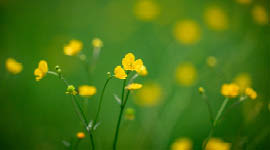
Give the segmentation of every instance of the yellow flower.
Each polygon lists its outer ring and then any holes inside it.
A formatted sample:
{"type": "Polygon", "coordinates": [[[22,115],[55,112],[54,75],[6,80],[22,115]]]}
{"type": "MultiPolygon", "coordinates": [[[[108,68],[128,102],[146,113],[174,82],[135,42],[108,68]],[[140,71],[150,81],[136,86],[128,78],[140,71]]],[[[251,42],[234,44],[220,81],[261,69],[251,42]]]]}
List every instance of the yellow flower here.
{"type": "Polygon", "coordinates": [[[142,88],[142,84],[134,83],[132,83],[128,85],[127,84],[126,89],[131,90],[136,90],[142,88]]]}
{"type": "Polygon", "coordinates": [[[262,25],[266,25],[269,21],[267,15],[268,17],[267,13],[266,8],[262,6],[258,5],[257,5],[253,7],[252,12],[253,19],[257,24],[262,25]]]}
{"type": "Polygon", "coordinates": [[[21,72],[23,68],[22,63],[18,62],[14,59],[12,58],[8,58],[6,61],[5,66],[6,64],[6,68],[10,73],[15,74],[17,74],[21,72]]]}
{"type": "Polygon", "coordinates": [[[143,65],[143,61],[141,59],[137,59],[135,62],[135,58],[134,54],[130,53],[126,54],[124,58],[122,60],[122,64],[124,69],[126,70],[135,71],[139,73],[140,72],[143,65]]]}
{"type": "Polygon", "coordinates": [[[77,93],[76,88],[72,85],[70,85],[67,87],[66,94],[77,95],[77,93]]]}
{"type": "Polygon", "coordinates": [[[39,63],[38,68],[35,69],[34,74],[36,77],[36,81],[40,81],[47,73],[48,71],[48,66],[46,61],[45,60],[41,60],[39,63]]]}
{"type": "Polygon", "coordinates": [[[231,144],[223,141],[220,139],[215,138],[211,138],[208,142],[205,149],[208,150],[230,150],[231,146],[231,144]]]}
{"type": "Polygon", "coordinates": [[[82,139],[85,138],[85,134],[82,132],[78,132],[76,136],[77,136],[78,139],[82,139]]]}
{"type": "Polygon", "coordinates": [[[98,48],[104,47],[103,46],[103,42],[98,38],[94,38],[92,42],[93,47],[98,48]]]}
{"type": "Polygon", "coordinates": [[[77,54],[82,50],[82,46],[83,46],[82,42],[78,40],[72,40],[64,47],[64,51],[65,55],[72,56],[76,55],[77,54]]]}
{"type": "Polygon", "coordinates": [[[198,90],[200,94],[203,94],[205,91],[206,90],[202,87],[199,87],[198,90]]]}
{"type": "Polygon", "coordinates": [[[234,78],[233,82],[239,86],[240,90],[241,93],[242,91],[242,94],[245,90],[247,88],[251,86],[251,81],[252,83],[250,75],[247,73],[241,73],[239,74],[234,78]]]}
{"type": "Polygon", "coordinates": [[[180,138],[176,140],[171,146],[171,150],[192,150],[192,141],[190,139],[186,138],[180,138]]]}
{"type": "Polygon", "coordinates": [[[119,79],[126,79],[127,75],[124,70],[121,66],[117,66],[116,68],[115,66],[114,72],[114,76],[119,79]]]}
{"type": "Polygon", "coordinates": [[[223,84],[221,90],[221,94],[228,98],[234,98],[238,96],[239,92],[239,86],[233,83],[229,84],[223,84]]]}
{"type": "Polygon", "coordinates": [[[127,108],[125,112],[125,119],[128,120],[134,120],[135,116],[135,110],[132,108],[127,108]]]}
{"type": "Polygon", "coordinates": [[[257,94],[256,91],[251,88],[246,88],[245,91],[245,93],[250,99],[255,100],[257,98],[257,94]]]}
{"type": "Polygon", "coordinates": [[[204,19],[206,23],[209,27],[210,28],[214,30],[224,30],[228,28],[228,19],[227,15],[221,8],[214,6],[207,8],[205,13],[204,14],[204,19]]]}
{"type": "Polygon", "coordinates": [[[133,72],[134,69],[133,64],[135,61],[135,57],[133,53],[130,53],[126,54],[124,58],[122,60],[122,64],[124,69],[127,70],[132,70],[133,72]]]}
{"type": "Polygon", "coordinates": [[[140,76],[146,76],[148,73],[147,68],[143,65],[140,69],[138,73],[140,76]]]}
{"type": "Polygon", "coordinates": [[[137,19],[144,21],[151,21],[155,19],[156,19],[160,12],[160,8],[159,7],[156,3],[151,0],[139,0],[136,4],[134,8],[134,13],[137,19]]]}
{"type": "Polygon", "coordinates": [[[252,0],[237,0],[235,1],[241,4],[250,4],[252,0]]]}
{"type": "Polygon", "coordinates": [[[213,56],[209,56],[206,61],[208,66],[211,67],[215,67],[217,63],[217,61],[215,57],[213,56]]]}
{"type": "Polygon", "coordinates": [[[89,97],[95,94],[96,94],[96,87],[94,86],[83,85],[78,88],[79,94],[80,95],[83,97],[89,97]]]}
{"type": "Polygon", "coordinates": [[[135,103],[141,106],[150,107],[154,106],[158,104],[159,104],[160,100],[161,100],[162,92],[160,85],[156,83],[147,83],[139,90],[138,90],[135,96],[135,103]]]}
{"type": "Polygon", "coordinates": [[[176,79],[179,84],[185,86],[189,86],[193,84],[194,84],[195,81],[197,77],[197,73],[196,69],[193,65],[193,64],[189,62],[185,62],[185,63],[180,64],[176,70],[176,79]]]}
{"type": "Polygon", "coordinates": [[[185,44],[193,44],[199,41],[201,32],[199,26],[196,22],[190,20],[186,20],[184,21],[178,22],[175,26],[173,32],[175,37],[180,43],[185,44]]]}

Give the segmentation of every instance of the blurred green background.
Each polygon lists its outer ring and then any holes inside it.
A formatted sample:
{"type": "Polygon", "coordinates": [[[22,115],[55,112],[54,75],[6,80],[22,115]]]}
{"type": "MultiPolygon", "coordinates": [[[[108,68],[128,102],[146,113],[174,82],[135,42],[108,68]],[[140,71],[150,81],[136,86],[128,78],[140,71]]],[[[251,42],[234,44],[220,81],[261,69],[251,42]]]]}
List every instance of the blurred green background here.
{"type": "MultiPolygon", "coordinates": [[[[114,67],[121,64],[121,60],[127,52],[133,52],[137,58],[142,58],[149,73],[147,77],[140,77],[137,81],[141,83],[158,85],[158,102],[152,106],[145,106],[137,105],[135,100],[140,91],[133,92],[127,106],[134,108],[136,112],[134,121],[124,120],[121,126],[118,148],[123,149],[145,150],[152,149],[170,149],[172,143],[178,138],[187,137],[193,142],[193,149],[201,149],[202,143],[209,131],[210,127],[207,107],[197,90],[199,86],[204,87],[208,98],[216,114],[224,98],[220,93],[221,84],[233,82],[239,74],[247,74],[251,81],[251,86],[258,92],[258,98],[254,101],[248,100],[237,106],[227,114],[216,130],[214,136],[232,144],[232,149],[270,150],[269,86],[270,66],[269,58],[270,54],[269,1],[265,0],[230,0],[226,1],[212,0],[199,1],[195,0],[155,0],[145,3],[141,0],[118,0],[114,1],[104,0],[80,0],[76,1],[64,0],[46,1],[26,0],[0,0],[1,16],[0,29],[1,35],[0,56],[1,60],[0,89],[1,98],[0,103],[0,149],[55,150],[64,148],[61,140],[68,140],[76,137],[76,133],[83,130],[75,113],[69,96],[65,94],[66,86],[55,77],[48,75],[39,82],[35,81],[33,72],[41,59],[47,60],[50,69],[54,70],[55,65],[60,65],[67,80],[77,86],[85,84],[96,85],[98,94],[87,100],[82,99],[82,103],[88,102],[88,118],[92,120],[97,108],[97,98],[106,79],[107,71],[113,72],[114,67]],[[96,36],[104,42],[95,71],[88,84],[87,73],[78,57],[64,55],[63,48],[70,40],[75,39],[80,40],[84,43],[82,51],[86,54],[92,54],[92,40],[96,36]],[[187,62],[195,69],[194,77],[190,83],[184,84],[178,84],[175,79],[175,71],[178,66],[187,62]],[[23,71],[17,75],[9,74],[5,67],[5,62],[10,56],[23,64],[23,71]],[[181,29],[181,21],[191,21],[187,26],[194,26],[181,29]],[[217,61],[212,66],[207,63],[210,55],[217,61]],[[209,14],[205,14],[211,5],[218,9],[209,14]],[[210,14],[210,20],[206,19],[210,14]]],[[[114,78],[109,84],[105,97],[100,118],[101,124],[95,133],[97,149],[111,149],[119,108],[113,97],[114,93],[120,95],[122,82],[114,78]]],[[[90,142],[86,139],[81,142],[80,149],[87,149],[90,142]]],[[[147,96],[154,94],[150,91],[147,96]]]]}

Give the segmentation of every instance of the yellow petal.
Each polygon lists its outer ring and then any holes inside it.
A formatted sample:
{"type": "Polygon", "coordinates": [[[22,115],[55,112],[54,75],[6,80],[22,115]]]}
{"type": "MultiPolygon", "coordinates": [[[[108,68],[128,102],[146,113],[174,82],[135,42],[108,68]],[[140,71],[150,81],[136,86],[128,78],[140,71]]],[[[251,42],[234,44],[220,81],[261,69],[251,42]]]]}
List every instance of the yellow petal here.
{"type": "Polygon", "coordinates": [[[23,68],[22,64],[18,62],[14,59],[12,58],[8,58],[6,61],[6,68],[9,72],[13,74],[17,74],[21,72],[23,68]]]}
{"type": "Polygon", "coordinates": [[[116,68],[115,66],[114,73],[116,78],[121,79],[126,79],[127,75],[124,70],[121,66],[117,66],[116,68]]]}
{"type": "Polygon", "coordinates": [[[79,92],[79,96],[80,95],[84,97],[89,97],[95,94],[96,94],[96,87],[94,86],[83,85],[78,88],[79,92]]]}
{"type": "Polygon", "coordinates": [[[135,56],[131,53],[127,53],[129,54],[126,54],[124,58],[122,60],[122,64],[125,70],[132,70],[133,71],[134,70],[133,65],[133,64],[135,61],[135,56]]]}
{"type": "Polygon", "coordinates": [[[140,72],[142,67],[143,67],[143,61],[141,59],[137,59],[133,64],[134,71],[135,70],[138,74],[140,72]]]}
{"type": "Polygon", "coordinates": [[[142,88],[142,84],[135,83],[131,83],[133,84],[128,84],[130,85],[126,86],[126,89],[131,90],[136,90],[142,88]]]}
{"type": "Polygon", "coordinates": [[[48,71],[48,66],[46,61],[45,60],[41,60],[39,63],[38,69],[39,68],[45,75],[48,71]]]}

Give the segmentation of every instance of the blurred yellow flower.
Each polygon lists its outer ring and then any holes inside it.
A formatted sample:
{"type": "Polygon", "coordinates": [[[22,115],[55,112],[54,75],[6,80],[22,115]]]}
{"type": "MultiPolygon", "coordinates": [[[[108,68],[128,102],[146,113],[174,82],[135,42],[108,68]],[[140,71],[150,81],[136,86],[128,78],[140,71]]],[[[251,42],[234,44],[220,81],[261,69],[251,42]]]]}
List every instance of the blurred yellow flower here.
{"type": "Polygon", "coordinates": [[[73,56],[79,53],[82,49],[83,45],[81,41],[77,40],[72,40],[65,46],[64,47],[64,54],[69,56],[73,56]]]}
{"type": "Polygon", "coordinates": [[[121,66],[117,66],[116,68],[115,66],[114,72],[114,76],[119,79],[126,79],[127,75],[124,70],[121,66]]]}
{"type": "Polygon", "coordinates": [[[211,67],[215,67],[217,63],[217,61],[216,57],[212,56],[207,57],[207,60],[206,61],[208,66],[211,67]]]}
{"type": "Polygon", "coordinates": [[[132,83],[128,85],[127,84],[126,89],[131,90],[136,90],[142,88],[142,84],[134,83],[132,83]]]}
{"type": "Polygon", "coordinates": [[[77,95],[77,93],[76,88],[72,85],[70,85],[67,87],[66,94],[77,95]]]}
{"type": "Polygon", "coordinates": [[[154,1],[150,0],[139,0],[135,5],[134,9],[134,13],[137,19],[144,21],[152,21],[152,20],[156,19],[160,12],[160,8],[159,7],[154,1]]]}
{"type": "Polygon", "coordinates": [[[238,96],[239,94],[239,86],[233,83],[229,84],[223,84],[221,90],[221,94],[228,98],[234,98],[238,96]]]}
{"type": "Polygon", "coordinates": [[[104,47],[103,46],[103,42],[98,38],[94,38],[92,42],[93,47],[98,48],[104,47]]]}
{"type": "Polygon", "coordinates": [[[196,43],[200,39],[200,35],[201,33],[199,25],[195,22],[191,20],[186,20],[184,21],[178,22],[175,26],[173,32],[175,37],[180,43],[185,44],[192,44],[196,43]]]}
{"type": "Polygon", "coordinates": [[[40,81],[47,73],[48,71],[48,66],[46,61],[45,60],[41,60],[39,63],[38,68],[35,69],[34,74],[36,77],[36,81],[40,81]]]}
{"type": "Polygon", "coordinates": [[[199,87],[198,90],[200,94],[203,94],[205,91],[206,90],[202,87],[199,87]]]}
{"type": "Polygon", "coordinates": [[[135,71],[139,73],[141,70],[143,66],[143,61],[140,59],[135,60],[135,58],[134,54],[130,53],[129,53],[127,54],[126,54],[124,58],[122,60],[122,64],[124,69],[127,70],[135,71]]]}
{"type": "Polygon", "coordinates": [[[231,144],[223,141],[223,140],[215,138],[211,138],[208,142],[206,146],[205,150],[230,150],[231,146],[231,144]]]}
{"type": "Polygon", "coordinates": [[[13,58],[8,58],[6,61],[5,66],[6,64],[6,68],[8,71],[9,72],[13,74],[17,74],[21,72],[23,70],[23,66],[22,63],[18,62],[13,58]]]}
{"type": "Polygon", "coordinates": [[[176,140],[171,146],[171,150],[192,150],[192,141],[190,139],[186,138],[180,138],[176,140]]]}
{"type": "Polygon", "coordinates": [[[268,18],[269,20],[267,13],[266,8],[262,6],[258,5],[257,5],[253,7],[252,12],[253,19],[257,24],[261,25],[265,25],[269,22],[268,18]]]}
{"type": "Polygon", "coordinates": [[[154,106],[158,104],[159,104],[160,100],[161,100],[162,92],[160,85],[156,83],[147,83],[139,90],[138,90],[135,96],[135,103],[141,106],[150,107],[154,106]]]}
{"type": "Polygon", "coordinates": [[[78,88],[79,94],[80,96],[85,97],[89,97],[95,94],[96,94],[96,87],[95,86],[83,85],[78,88]]]}
{"type": "Polygon", "coordinates": [[[135,116],[135,110],[132,108],[127,108],[125,112],[125,119],[128,120],[134,120],[135,116]]]}
{"type": "Polygon", "coordinates": [[[78,139],[82,139],[85,138],[85,134],[82,132],[78,132],[76,136],[77,136],[78,139]]]}
{"type": "Polygon", "coordinates": [[[139,75],[142,76],[146,76],[148,73],[147,68],[143,65],[138,72],[139,75]]]}
{"type": "Polygon", "coordinates": [[[193,84],[194,84],[195,81],[197,77],[197,73],[196,69],[193,65],[193,64],[189,62],[186,62],[181,64],[177,67],[175,77],[176,77],[176,81],[181,85],[185,86],[189,86],[193,84]]]}
{"type": "Polygon", "coordinates": [[[228,28],[228,18],[226,13],[220,8],[216,6],[212,6],[207,8],[204,14],[204,19],[206,23],[209,27],[210,28],[214,30],[224,30],[228,28]]]}
{"type": "Polygon", "coordinates": [[[256,91],[255,91],[251,88],[246,88],[245,91],[245,93],[250,99],[255,100],[257,98],[257,94],[256,91]]]}
{"type": "Polygon", "coordinates": [[[241,4],[250,4],[252,0],[237,0],[235,1],[241,4]]]}
{"type": "Polygon", "coordinates": [[[250,75],[247,73],[242,73],[238,74],[234,79],[233,82],[239,86],[240,90],[240,92],[244,93],[242,92],[244,92],[246,88],[250,87],[252,82],[251,79],[250,75]]]}

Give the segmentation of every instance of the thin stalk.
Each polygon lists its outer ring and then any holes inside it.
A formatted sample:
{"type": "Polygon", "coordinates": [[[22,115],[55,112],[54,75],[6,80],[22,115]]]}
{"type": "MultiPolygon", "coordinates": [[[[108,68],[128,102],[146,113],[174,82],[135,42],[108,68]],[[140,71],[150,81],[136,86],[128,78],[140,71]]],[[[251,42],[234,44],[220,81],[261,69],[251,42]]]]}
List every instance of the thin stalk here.
{"type": "Polygon", "coordinates": [[[207,105],[208,110],[210,119],[211,126],[212,126],[214,121],[214,117],[213,113],[212,108],[209,101],[208,100],[206,95],[205,94],[204,92],[202,96],[202,97],[205,102],[207,105]]]}
{"type": "Polygon", "coordinates": [[[95,148],[94,140],[93,135],[91,131],[91,130],[86,129],[88,128],[88,122],[86,117],[79,103],[76,98],[76,96],[72,95],[72,100],[75,107],[75,109],[77,113],[77,114],[81,120],[81,121],[85,127],[85,129],[89,134],[90,141],[92,146],[92,150],[96,149],[95,148]]]}
{"type": "Polygon", "coordinates": [[[223,112],[229,100],[229,98],[225,98],[225,99],[222,104],[219,110],[218,111],[217,116],[216,114],[215,120],[214,120],[209,133],[206,139],[203,144],[203,148],[204,150],[209,140],[212,136],[213,134],[218,121],[219,121],[219,119],[223,112]]]}
{"type": "Polygon", "coordinates": [[[120,126],[122,118],[123,113],[127,102],[130,91],[128,90],[126,97],[124,101],[122,101],[121,106],[120,113],[118,119],[116,130],[115,135],[113,146],[113,150],[116,150],[118,138],[120,126]]]}
{"type": "Polygon", "coordinates": [[[99,99],[99,103],[97,113],[94,120],[93,124],[93,128],[94,127],[98,120],[99,115],[101,110],[101,107],[103,99],[104,94],[107,86],[109,82],[112,78],[112,76],[110,76],[106,81],[104,85],[99,99]]]}
{"type": "MultiPolygon", "coordinates": [[[[94,138],[93,137],[91,130],[87,130],[88,126],[88,122],[86,117],[76,97],[77,96],[72,95],[72,102],[76,112],[84,126],[85,126],[85,130],[89,133],[90,143],[91,141],[92,150],[95,150],[94,138]]],[[[64,82],[66,86],[69,86],[70,85],[67,81],[63,76],[61,73],[57,73],[52,71],[48,71],[48,74],[50,74],[58,77],[64,82]]]]}

